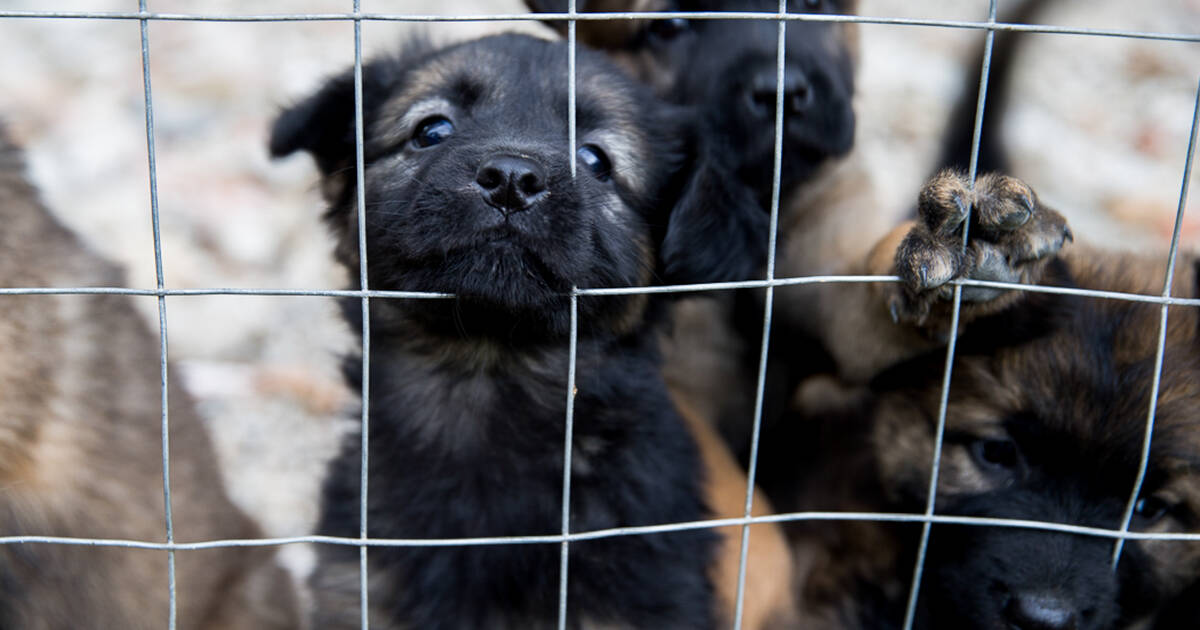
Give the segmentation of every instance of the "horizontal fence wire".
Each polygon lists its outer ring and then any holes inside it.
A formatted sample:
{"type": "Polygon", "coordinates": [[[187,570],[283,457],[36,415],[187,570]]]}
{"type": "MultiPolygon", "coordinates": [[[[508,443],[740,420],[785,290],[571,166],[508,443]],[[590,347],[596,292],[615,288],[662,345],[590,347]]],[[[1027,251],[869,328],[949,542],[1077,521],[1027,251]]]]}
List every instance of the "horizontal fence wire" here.
{"type": "MultiPolygon", "coordinates": [[[[452,293],[375,290],[344,290],[244,288],[144,289],[116,287],[43,287],[13,288],[0,288],[0,295],[126,295],[144,297],[171,296],[223,296],[368,298],[377,299],[452,299],[457,297],[452,293]]],[[[759,280],[632,287],[582,288],[573,293],[580,296],[602,296],[644,294],[687,293],[822,284],[898,283],[900,278],[893,276],[871,275],[825,275],[820,276],[784,277],[768,280],[759,280]]],[[[981,287],[1037,293],[1042,293],[1173,306],[1200,306],[1200,298],[1187,298],[1091,289],[968,279],[956,279],[947,282],[948,285],[960,285],[964,287],[981,287]]]]}
{"type": "Polygon", "coordinates": [[[840,522],[862,522],[867,521],[920,524],[925,523],[989,527],[1002,527],[1073,534],[1101,538],[1147,541],[1183,541],[1200,542],[1200,532],[1148,532],[1126,531],[1033,520],[896,512],[868,512],[804,511],[745,517],[709,519],[654,525],[585,530],[562,534],[445,538],[367,538],[316,535],[246,539],[224,539],[179,543],[169,543],[124,539],[111,539],[26,535],[0,537],[0,544],[54,544],[160,550],[192,551],[228,547],[260,547],[312,543],[360,547],[453,547],[512,544],[551,544],[722,527],[774,523],[835,521],[840,522]]]}
{"type": "Polygon", "coordinates": [[[1200,42],[1200,34],[1023,24],[998,22],[839,15],[825,15],[790,13],[781,17],[778,13],[750,12],[602,12],[570,14],[563,13],[447,15],[369,13],[223,14],[199,14],[143,12],[37,11],[7,11],[0,11],[0,18],[191,21],[206,22],[304,22],[327,21],[432,22],[503,22],[526,21],[597,21],[645,19],[737,20],[850,23],[902,26],[914,26],[1110,37],[1189,42],[1200,42]]]}
{"type": "MultiPolygon", "coordinates": [[[[453,299],[452,293],[372,290],[367,287],[364,214],[361,93],[361,22],[488,22],[567,21],[570,26],[571,143],[574,147],[574,31],[576,22],[640,19],[759,20],[779,23],[778,74],[783,76],[783,33],[790,22],[817,22],[985,30],[990,40],[995,32],[1018,32],[1200,43],[1200,34],[1075,27],[995,22],[995,0],[991,2],[989,21],[973,21],[786,13],[786,2],[781,0],[779,12],[633,12],[577,13],[572,0],[569,13],[444,15],[361,13],[355,0],[353,13],[193,14],[148,11],[143,0],[139,12],[52,11],[0,11],[0,19],[133,20],[141,22],[152,207],[154,226],[157,284],[155,289],[112,287],[0,287],[0,295],[120,295],[155,298],[159,301],[162,384],[163,477],[167,525],[166,542],[45,536],[0,536],[0,544],[51,544],[160,550],[170,553],[226,547],[254,547],[305,544],[349,545],[360,548],[362,627],[367,628],[367,549],[374,547],[446,547],[521,544],[561,544],[559,626],[566,625],[567,551],[570,542],[729,526],[742,526],[742,554],[738,579],[736,627],[740,627],[740,612],[745,586],[745,564],[750,524],[829,521],[865,521],[922,524],[927,534],[933,524],[1019,528],[1114,539],[1114,563],[1125,540],[1200,542],[1200,533],[1150,532],[1129,531],[1129,514],[1117,530],[1030,520],[937,515],[933,508],[935,492],[931,490],[925,513],[895,513],[808,511],[750,516],[755,466],[750,467],[744,516],[576,532],[569,528],[571,416],[574,390],[568,390],[563,485],[562,533],[554,535],[403,539],[369,538],[366,522],[369,358],[369,299],[453,299]],[[166,288],[163,278],[154,169],[153,107],[149,80],[147,23],[154,21],[255,23],[282,22],[353,21],[355,26],[356,154],[359,196],[360,290],[252,288],[166,288]],[[356,537],[312,536],[216,540],[182,543],[174,540],[170,516],[169,449],[167,442],[166,297],[221,296],[357,298],[362,301],[363,319],[362,470],[360,535],[356,537]]],[[[831,275],[775,278],[774,270],[782,138],[778,123],[782,116],[782,95],[777,90],[776,155],[771,212],[771,249],[765,280],[642,287],[575,288],[570,294],[572,313],[570,380],[574,379],[578,298],[620,295],[686,293],[766,288],[768,297],[754,421],[751,462],[757,451],[771,312],[769,301],[774,288],[818,284],[897,283],[896,276],[831,275]]],[[[1170,296],[1170,271],[1166,288],[1160,295],[964,279],[953,280],[956,315],[963,287],[980,287],[1160,305],[1164,331],[1168,306],[1200,306],[1200,299],[1170,296]]],[[[1180,230],[1200,107],[1199,91],[1170,259],[1173,265],[1180,230]]],[[[948,348],[939,424],[943,423],[954,355],[953,342],[948,348]]],[[[1149,408],[1141,467],[1147,466],[1154,407],[1149,408]]],[[[922,563],[917,561],[908,611],[909,620],[917,597],[922,563]]],[[[981,91],[972,154],[972,175],[977,154],[983,95],[981,91]]],[[[1165,336],[1160,335],[1155,374],[1161,373],[1165,336]]],[[[170,576],[171,617],[168,627],[174,628],[174,572],[170,576]]],[[[941,455],[938,441],[931,487],[936,489],[936,469],[941,455]]],[[[988,81],[986,58],[982,82],[988,81]]]]}

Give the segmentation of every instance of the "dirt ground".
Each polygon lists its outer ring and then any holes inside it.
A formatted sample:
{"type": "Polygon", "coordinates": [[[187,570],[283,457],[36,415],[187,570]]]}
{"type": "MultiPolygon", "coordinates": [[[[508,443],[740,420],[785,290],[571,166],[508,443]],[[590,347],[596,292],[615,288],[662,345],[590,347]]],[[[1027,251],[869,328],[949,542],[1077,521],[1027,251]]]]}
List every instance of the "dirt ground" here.
{"type": "MultiPolygon", "coordinates": [[[[272,163],[264,148],[272,115],[354,60],[351,22],[278,23],[153,22],[149,26],[158,183],[167,287],[342,288],[346,280],[329,262],[330,240],[318,220],[321,208],[313,165],[303,156],[272,163]]],[[[1017,173],[1068,216],[1080,237],[1124,248],[1159,250],[1171,234],[1200,67],[1200,45],[1158,41],[1032,34],[1018,62],[1012,98],[1001,113],[1017,173]]],[[[231,494],[274,535],[307,534],[316,515],[314,500],[323,466],[352,422],[354,402],[341,387],[335,359],[355,344],[326,297],[172,297],[168,302],[170,356],[199,401],[218,444],[231,494]]],[[[138,21],[0,18],[0,114],[28,151],[32,173],[52,209],[104,253],[127,266],[130,286],[153,287],[155,276],[138,21]]],[[[930,167],[948,108],[963,83],[964,66],[982,35],[974,31],[908,26],[863,26],[858,144],[869,155],[890,203],[909,204],[930,167]]],[[[1040,19],[1053,24],[1167,32],[1200,32],[1200,0],[1055,0],[1040,19]]],[[[151,0],[151,11],[254,14],[349,11],[347,1],[151,0]]],[[[409,32],[424,31],[436,39],[460,39],[499,29],[545,30],[535,23],[402,24],[368,22],[362,27],[366,54],[390,49],[409,32]]],[[[861,0],[863,15],[964,19],[985,19],[987,1],[861,0]]],[[[363,0],[363,11],[425,14],[522,12],[520,0],[363,0]]],[[[8,0],[0,9],[134,10],[133,1],[8,0]]],[[[1194,245],[1200,221],[1191,210],[1184,223],[1185,246],[1194,245]]],[[[142,306],[156,327],[155,302],[147,297],[142,306]]]]}

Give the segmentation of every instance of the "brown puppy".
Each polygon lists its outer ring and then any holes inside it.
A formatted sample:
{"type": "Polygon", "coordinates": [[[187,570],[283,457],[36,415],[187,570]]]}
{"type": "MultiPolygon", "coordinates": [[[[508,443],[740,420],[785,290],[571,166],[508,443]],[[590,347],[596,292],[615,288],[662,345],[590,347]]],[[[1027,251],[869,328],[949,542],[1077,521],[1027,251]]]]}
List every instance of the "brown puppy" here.
{"type": "MultiPolygon", "coordinates": [[[[964,286],[958,345],[952,378],[936,504],[938,514],[1032,520],[1108,529],[1120,528],[1138,468],[1155,363],[1160,307],[1150,304],[964,286]]],[[[874,495],[859,495],[856,510],[922,512],[927,501],[949,321],[951,280],[958,278],[1026,282],[1147,294],[1162,291],[1166,258],[1147,259],[1077,247],[1059,251],[1071,236],[1064,220],[1019,180],[994,175],[981,178],[972,192],[962,176],[943,172],[922,191],[919,221],[901,227],[879,243],[861,271],[899,274],[903,285],[842,286],[844,326],[834,343],[847,383],[868,381],[840,411],[868,426],[871,457],[856,473],[875,472],[874,495]],[[973,206],[966,249],[961,251],[966,207],[973,206]]],[[[1195,627],[1200,576],[1200,544],[1189,541],[1129,541],[1114,572],[1111,538],[1028,529],[938,524],[933,527],[917,611],[917,628],[1038,628],[1092,630],[1195,627]]],[[[1195,532],[1200,525],[1200,448],[1194,425],[1200,408],[1199,318],[1193,307],[1175,307],[1169,312],[1165,355],[1147,474],[1132,514],[1133,532],[1195,532]]],[[[817,559],[803,592],[806,611],[818,619],[812,627],[874,628],[898,622],[903,612],[916,544],[916,528],[861,524],[853,527],[869,533],[834,551],[812,527],[799,536],[817,559]]],[[[1173,296],[1197,296],[1196,258],[1182,257],[1175,273],[1173,296]]],[[[811,388],[798,399],[808,417],[833,399],[811,388]]]]}
{"type": "MultiPolygon", "coordinates": [[[[0,467],[0,534],[165,541],[161,467],[159,346],[124,295],[63,295],[59,296],[0,296],[0,467]]],[[[50,544],[0,545],[0,627],[42,630],[88,628],[156,629],[165,627],[168,617],[167,552],[50,544]]],[[[179,629],[281,629],[297,627],[298,617],[288,575],[273,563],[273,550],[264,547],[176,552],[179,629]]],[[[122,275],[113,265],[95,255],[48,213],[25,178],[22,156],[0,131],[0,283],[4,287],[83,286],[121,286],[122,275]]],[[[259,538],[259,529],[226,497],[212,447],[185,391],[172,384],[170,395],[172,498],[176,541],[259,538]]]]}

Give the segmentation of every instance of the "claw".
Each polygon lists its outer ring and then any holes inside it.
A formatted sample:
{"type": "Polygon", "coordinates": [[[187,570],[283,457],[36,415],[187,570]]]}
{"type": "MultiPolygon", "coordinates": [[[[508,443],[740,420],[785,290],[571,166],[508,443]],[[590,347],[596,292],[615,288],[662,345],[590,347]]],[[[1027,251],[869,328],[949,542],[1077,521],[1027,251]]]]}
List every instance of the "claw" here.
{"type": "Polygon", "coordinates": [[[1032,216],[1032,209],[1023,209],[1008,214],[1003,217],[1000,222],[999,227],[1005,230],[1014,230],[1020,227],[1029,221],[1032,216]]]}
{"type": "Polygon", "coordinates": [[[1069,227],[1064,227],[1064,244],[1067,242],[1073,242],[1073,234],[1069,227]]]}
{"type": "Polygon", "coordinates": [[[924,264],[919,267],[918,272],[918,276],[919,282],[922,287],[928,286],[928,266],[924,264]]]}
{"type": "Polygon", "coordinates": [[[959,219],[958,223],[965,218],[968,212],[969,208],[964,202],[961,195],[956,194],[952,196],[959,211],[958,215],[959,219]]]}
{"type": "Polygon", "coordinates": [[[896,324],[900,324],[900,319],[897,302],[895,299],[889,300],[889,310],[892,321],[896,324]]]}

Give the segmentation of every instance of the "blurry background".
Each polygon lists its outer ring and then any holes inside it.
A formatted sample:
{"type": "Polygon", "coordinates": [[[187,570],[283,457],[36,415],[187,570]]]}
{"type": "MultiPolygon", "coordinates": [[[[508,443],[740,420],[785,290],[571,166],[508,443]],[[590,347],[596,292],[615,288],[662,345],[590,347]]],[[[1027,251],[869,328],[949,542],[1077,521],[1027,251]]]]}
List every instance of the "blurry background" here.
{"type": "MultiPolygon", "coordinates": [[[[303,155],[274,163],[265,154],[266,135],[274,114],[353,62],[353,24],[339,21],[268,23],[152,22],[149,26],[158,176],[166,282],[169,287],[344,288],[346,280],[330,261],[330,241],[321,224],[315,169],[303,155]]],[[[1071,220],[1077,238],[1143,251],[1163,250],[1173,226],[1200,64],[1200,44],[1040,34],[1028,36],[1004,111],[1005,133],[1016,171],[1071,220]]],[[[275,536],[307,533],[316,514],[314,499],[322,468],[354,418],[355,401],[341,386],[336,358],[356,345],[326,297],[175,297],[167,300],[171,358],[196,396],[215,436],[231,494],[275,536]]],[[[126,266],[131,287],[155,286],[138,21],[0,19],[0,115],[27,149],[33,177],[51,208],[98,250],[126,266]]],[[[871,158],[887,203],[911,204],[938,148],[947,110],[963,86],[966,66],[984,35],[976,31],[903,26],[862,26],[858,147],[871,158]]],[[[1200,0],[1050,0],[1039,21],[1060,25],[1188,33],[1200,32],[1200,0]]],[[[208,14],[350,11],[350,0],[230,0],[198,2],[151,0],[151,11],[208,14]]],[[[365,52],[392,50],[404,34],[418,29],[449,41],[505,28],[549,33],[537,23],[398,24],[366,22],[363,27],[365,52]]],[[[862,15],[978,20],[987,18],[987,0],[861,0],[862,15]]],[[[362,0],[363,11],[419,14],[524,12],[520,0],[362,0]]],[[[136,11],[135,0],[7,0],[0,10],[136,11]]],[[[1184,223],[1184,246],[1194,245],[1200,224],[1191,210],[1184,223]]],[[[148,319],[157,328],[155,300],[140,298],[148,319]]]]}

